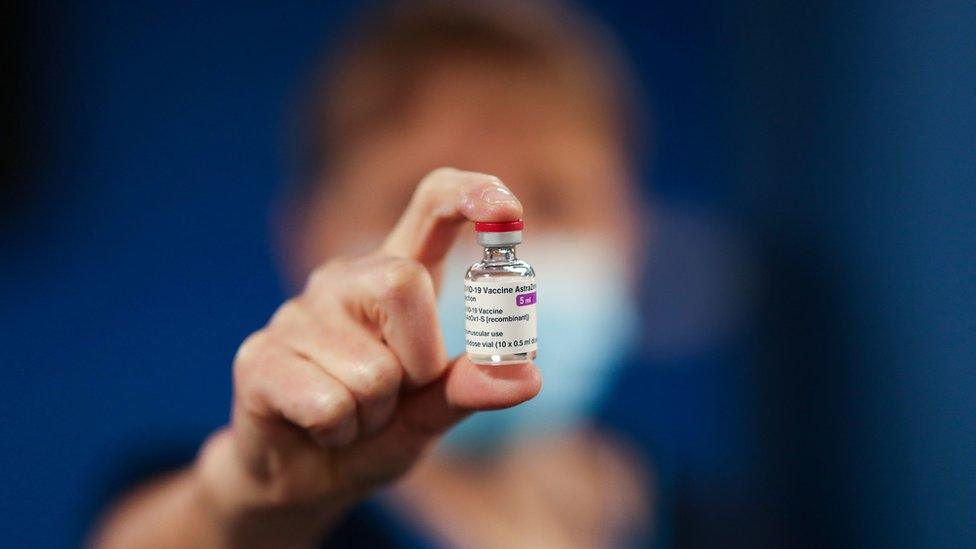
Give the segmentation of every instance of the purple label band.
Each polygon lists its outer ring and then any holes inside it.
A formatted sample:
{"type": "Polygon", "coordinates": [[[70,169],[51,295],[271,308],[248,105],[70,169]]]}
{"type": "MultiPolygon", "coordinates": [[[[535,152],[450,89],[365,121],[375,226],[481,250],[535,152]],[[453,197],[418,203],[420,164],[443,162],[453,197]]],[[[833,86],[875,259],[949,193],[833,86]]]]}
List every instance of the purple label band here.
{"type": "Polygon", "coordinates": [[[535,291],[527,293],[519,294],[515,296],[517,306],[525,306],[535,304],[537,300],[535,291]]]}

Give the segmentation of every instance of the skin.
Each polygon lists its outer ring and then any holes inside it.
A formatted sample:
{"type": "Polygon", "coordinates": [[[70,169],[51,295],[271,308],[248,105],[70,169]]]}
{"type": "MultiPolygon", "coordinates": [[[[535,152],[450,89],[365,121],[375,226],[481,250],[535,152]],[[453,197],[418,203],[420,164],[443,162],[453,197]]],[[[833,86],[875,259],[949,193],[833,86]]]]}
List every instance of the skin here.
{"type": "MultiPolygon", "coordinates": [[[[376,239],[396,219],[394,214],[412,190],[410,175],[447,162],[495,173],[517,194],[527,214],[526,238],[518,253],[531,263],[546,233],[601,238],[608,253],[636,266],[640,260],[636,236],[646,230],[638,224],[633,180],[619,135],[594,113],[586,98],[517,70],[456,67],[447,62],[427,80],[402,126],[392,126],[349,156],[312,206],[311,225],[299,236],[303,246],[292,266],[350,252],[376,239]]],[[[649,485],[644,469],[623,446],[603,433],[581,428],[578,432],[523,443],[518,449],[475,464],[441,452],[426,457],[397,486],[389,502],[449,547],[579,547],[614,546],[614,535],[649,516],[650,497],[637,487],[649,485]]],[[[481,253],[468,226],[457,243],[462,257],[474,261],[481,253]]]]}
{"type": "Polygon", "coordinates": [[[465,221],[499,221],[522,217],[522,206],[495,176],[439,168],[423,179],[399,222],[376,252],[352,259],[334,259],[313,271],[302,293],[284,303],[265,327],[248,337],[235,355],[232,424],[208,439],[193,467],[131,496],[109,519],[98,542],[103,547],[246,546],[307,547],[320,538],[347,506],[406,471],[443,431],[473,411],[510,407],[533,397],[542,386],[539,372],[531,363],[497,368],[476,366],[463,357],[447,360],[436,315],[435,282],[430,272],[438,267],[457,228],[465,221]]]}
{"type": "Polygon", "coordinates": [[[440,518],[450,510],[488,546],[563,546],[603,544],[608,538],[601,509],[625,506],[610,522],[635,513],[647,503],[632,488],[642,481],[636,465],[617,447],[597,434],[580,433],[567,440],[543,441],[500,460],[476,475],[493,482],[473,482],[470,465],[426,454],[438,437],[468,414],[515,406],[538,394],[542,381],[535,365],[475,366],[463,357],[447,358],[435,308],[443,260],[468,221],[504,221],[523,217],[523,195],[531,210],[530,231],[566,230],[605,236],[630,258],[634,230],[628,172],[619,142],[580,108],[579,99],[522,76],[447,67],[431,76],[409,107],[404,120],[351,151],[306,206],[299,229],[285,232],[286,263],[292,280],[304,280],[303,288],[241,345],[234,360],[234,400],[231,423],[206,441],[192,466],[144,485],[120,501],[104,520],[93,541],[99,547],[309,547],[321,539],[351,505],[390,484],[421,463],[400,487],[395,500],[443,540],[459,546],[473,537],[454,534],[440,518]],[[475,501],[509,505],[508,528],[496,528],[498,516],[477,514],[475,501]],[[544,495],[553,491],[587,501],[589,507],[559,508],[544,495]],[[437,167],[452,161],[459,165],[490,170],[519,185],[513,189],[491,174],[437,167]],[[576,479],[572,485],[553,488],[543,470],[576,479]],[[553,449],[571,459],[545,459],[553,449]],[[382,240],[372,251],[362,252],[365,243],[382,240]]]}

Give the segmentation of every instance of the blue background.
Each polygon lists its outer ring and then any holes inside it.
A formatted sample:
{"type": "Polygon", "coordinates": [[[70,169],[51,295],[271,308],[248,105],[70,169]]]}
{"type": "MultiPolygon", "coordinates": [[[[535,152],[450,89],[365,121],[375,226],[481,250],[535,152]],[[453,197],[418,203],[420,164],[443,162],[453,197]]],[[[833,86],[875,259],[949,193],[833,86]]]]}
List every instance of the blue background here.
{"type": "MultiPolygon", "coordinates": [[[[976,544],[976,159],[976,7],[962,2],[660,2],[647,5],[616,1],[592,6],[619,35],[643,76],[655,148],[645,164],[645,179],[662,222],[661,261],[648,265],[650,325],[670,329],[668,312],[683,312],[682,274],[725,271],[694,289],[717,294],[709,318],[730,301],[736,303],[730,326],[676,350],[665,341],[651,368],[628,373],[648,394],[622,394],[614,408],[660,464],[666,540],[685,545],[738,541],[815,545],[959,546],[976,544]],[[655,276],[674,278],[654,291],[655,276]]],[[[126,472],[181,455],[227,418],[230,400],[230,362],[237,344],[268,317],[285,294],[278,282],[268,217],[284,171],[288,113],[314,60],[354,3],[185,3],[103,2],[93,5],[41,1],[16,7],[4,24],[10,52],[0,232],[0,528],[7,546],[76,546],[109,488],[126,472]]]]}

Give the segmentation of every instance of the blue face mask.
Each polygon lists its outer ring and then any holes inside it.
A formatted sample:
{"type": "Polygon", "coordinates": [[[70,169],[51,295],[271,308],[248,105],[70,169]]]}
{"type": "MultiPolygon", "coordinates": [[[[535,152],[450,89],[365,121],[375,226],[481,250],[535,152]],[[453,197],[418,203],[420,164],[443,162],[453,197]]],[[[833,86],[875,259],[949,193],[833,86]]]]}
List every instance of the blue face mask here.
{"type": "MultiPolygon", "coordinates": [[[[441,450],[453,453],[483,453],[498,450],[520,438],[567,431],[585,422],[615,379],[624,355],[637,332],[638,318],[635,300],[629,293],[627,265],[610,242],[599,239],[533,236],[531,252],[524,255],[536,270],[538,286],[538,315],[539,358],[535,361],[542,373],[543,387],[539,395],[527,403],[509,409],[475,414],[450,431],[441,442],[441,450]]],[[[463,295],[459,282],[452,287],[451,281],[461,281],[466,268],[478,257],[455,252],[446,262],[439,308],[439,314],[449,355],[454,356],[464,351],[463,295]]]]}

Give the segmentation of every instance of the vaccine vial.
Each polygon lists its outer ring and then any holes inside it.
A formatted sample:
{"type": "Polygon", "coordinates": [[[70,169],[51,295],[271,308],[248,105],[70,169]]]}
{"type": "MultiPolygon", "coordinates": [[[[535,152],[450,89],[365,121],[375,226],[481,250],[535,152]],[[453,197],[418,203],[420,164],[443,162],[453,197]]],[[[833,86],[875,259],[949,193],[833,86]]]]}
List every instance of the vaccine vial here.
{"type": "Polygon", "coordinates": [[[469,268],[465,276],[465,335],[467,356],[474,364],[497,365],[524,363],[537,357],[536,305],[537,299],[535,273],[530,265],[516,257],[516,246],[522,242],[523,220],[504,222],[475,222],[477,243],[485,248],[482,259],[469,268]]]}

